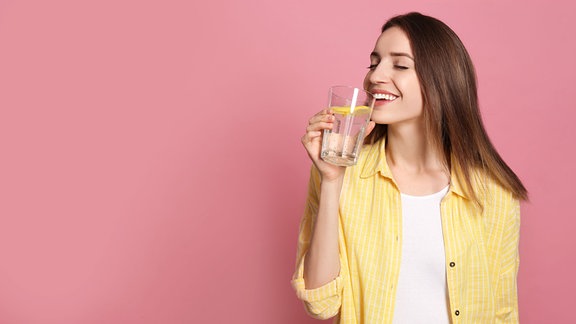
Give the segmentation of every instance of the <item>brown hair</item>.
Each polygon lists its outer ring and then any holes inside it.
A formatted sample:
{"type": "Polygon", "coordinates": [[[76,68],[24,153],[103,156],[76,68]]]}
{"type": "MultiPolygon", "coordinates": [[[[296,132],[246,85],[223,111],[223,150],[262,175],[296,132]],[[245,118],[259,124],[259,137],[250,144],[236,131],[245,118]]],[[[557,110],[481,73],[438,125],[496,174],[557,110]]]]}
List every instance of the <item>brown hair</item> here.
{"type": "MultiPolygon", "coordinates": [[[[487,175],[493,178],[502,186],[520,199],[527,199],[527,191],[519,179],[503,160],[494,147],[486,133],[479,111],[475,70],[470,57],[459,37],[445,24],[437,19],[414,12],[390,18],[382,28],[382,32],[392,27],[397,27],[404,31],[409,39],[414,56],[416,73],[420,82],[424,105],[423,114],[426,130],[432,144],[437,146],[444,153],[445,163],[449,168],[456,168],[460,181],[465,185],[467,193],[479,204],[476,188],[473,188],[471,178],[474,170],[480,169],[487,175]]],[[[366,139],[366,143],[374,143],[386,136],[387,126],[379,124],[366,139]]]]}

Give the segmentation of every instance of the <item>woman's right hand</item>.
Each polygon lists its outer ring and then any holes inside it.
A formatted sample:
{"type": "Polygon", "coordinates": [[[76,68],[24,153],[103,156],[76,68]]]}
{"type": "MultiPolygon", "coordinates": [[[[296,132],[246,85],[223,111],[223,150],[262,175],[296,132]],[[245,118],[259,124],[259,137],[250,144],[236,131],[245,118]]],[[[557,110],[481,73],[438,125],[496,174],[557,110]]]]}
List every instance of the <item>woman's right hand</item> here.
{"type": "Polygon", "coordinates": [[[330,110],[324,109],[309,119],[309,124],[306,130],[306,134],[301,139],[302,142],[309,156],[321,175],[322,181],[332,181],[337,180],[343,176],[346,167],[337,166],[326,162],[320,158],[322,144],[323,130],[331,130],[333,126],[335,118],[330,110]]]}
{"type": "MultiPolygon", "coordinates": [[[[302,142],[309,156],[321,175],[322,181],[332,181],[340,179],[343,175],[346,167],[337,166],[326,162],[320,158],[322,143],[323,131],[327,129],[331,130],[334,124],[335,118],[331,110],[325,109],[310,118],[309,125],[306,130],[306,134],[301,139],[302,142]]],[[[368,136],[375,126],[374,122],[370,121],[366,127],[365,136],[368,136]]]]}

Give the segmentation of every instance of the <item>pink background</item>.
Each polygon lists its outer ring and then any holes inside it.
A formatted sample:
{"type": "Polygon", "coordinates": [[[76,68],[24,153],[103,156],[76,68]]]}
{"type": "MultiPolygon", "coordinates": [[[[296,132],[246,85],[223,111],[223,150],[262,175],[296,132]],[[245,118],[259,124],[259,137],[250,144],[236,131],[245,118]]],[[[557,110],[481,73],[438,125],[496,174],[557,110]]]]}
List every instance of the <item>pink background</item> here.
{"type": "Polygon", "coordinates": [[[310,163],[299,141],[309,117],[324,106],[328,86],[335,84],[360,85],[381,24],[393,15],[415,10],[443,19],[463,38],[477,66],[482,109],[487,129],[500,152],[527,185],[532,200],[522,205],[521,262],[519,286],[522,323],[572,323],[576,297],[574,211],[576,111],[573,99],[576,69],[575,8],[571,1],[448,0],[376,1],[232,1],[144,1],[2,0],[0,10],[0,324],[139,323],[312,323],[288,284],[294,267],[297,230],[303,206],[310,163]]]}

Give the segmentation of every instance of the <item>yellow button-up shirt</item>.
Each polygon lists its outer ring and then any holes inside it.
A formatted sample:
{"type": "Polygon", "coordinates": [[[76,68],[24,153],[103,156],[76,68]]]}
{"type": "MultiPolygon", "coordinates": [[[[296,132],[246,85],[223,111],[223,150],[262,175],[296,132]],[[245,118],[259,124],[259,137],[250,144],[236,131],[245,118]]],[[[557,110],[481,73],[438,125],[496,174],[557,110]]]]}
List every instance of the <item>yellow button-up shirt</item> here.
{"type": "MultiPolygon", "coordinates": [[[[365,145],[356,165],[346,169],[339,207],[339,245],[341,269],[338,277],[321,287],[314,289],[306,289],[303,277],[304,267],[304,257],[309,245],[315,216],[317,216],[320,181],[318,171],[312,169],[305,212],[300,227],[296,269],[292,281],[298,297],[303,301],[307,311],[315,318],[324,319],[335,317],[334,323],[391,323],[394,315],[395,299],[401,261],[402,227],[401,197],[386,161],[385,150],[385,141],[381,140],[373,145],[365,145]]],[[[488,323],[518,323],[517,283],[520,212],[519,201],[492,179],[476,172],[472,180],[483,208],[479,208],[464,192],[462,184],[453,170],[449,191],[441,203],[441,215],[451,323],[483,324],[488,323]]]]}

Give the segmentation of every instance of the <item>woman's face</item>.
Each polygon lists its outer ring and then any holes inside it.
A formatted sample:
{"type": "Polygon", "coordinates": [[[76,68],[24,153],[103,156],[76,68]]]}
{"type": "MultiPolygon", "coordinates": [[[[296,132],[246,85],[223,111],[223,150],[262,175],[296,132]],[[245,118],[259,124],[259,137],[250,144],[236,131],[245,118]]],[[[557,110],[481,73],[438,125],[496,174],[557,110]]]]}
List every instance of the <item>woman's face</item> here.
{"type": "Polygon", "coordinates": [[[370,56],[370,67],[364,81],[364,88],[374,95],[376,99],[371,119],[378,124],[394,124],[418,120],[422,116],[423,103],[420,85],[415,69],[414,59],[409,40],[405,33],[399,27],[392,27],[383,32],[377,40],[374,50],[370,56]]]}

